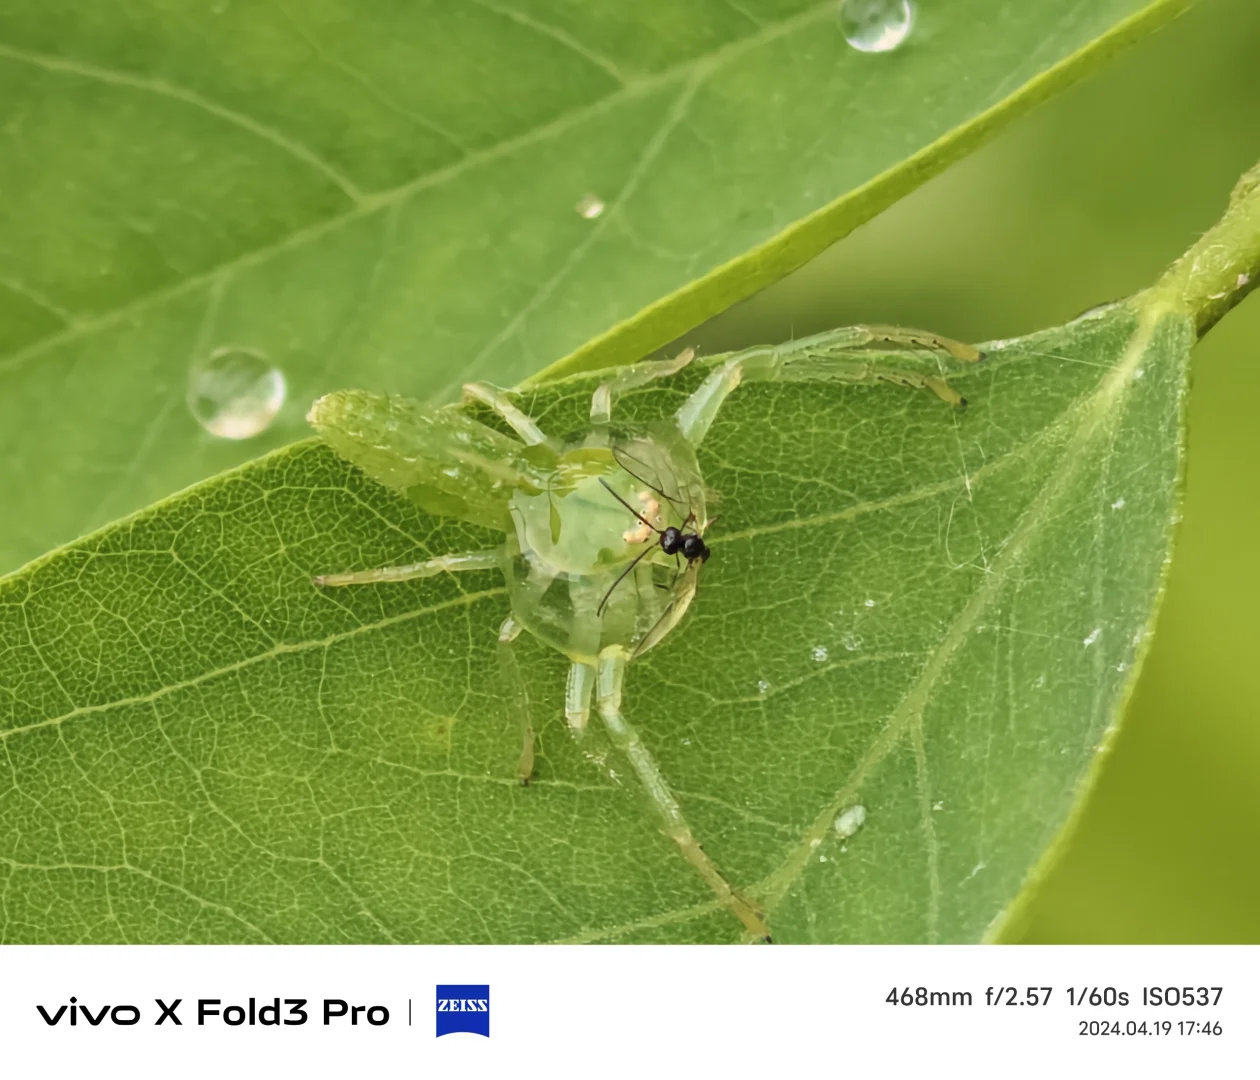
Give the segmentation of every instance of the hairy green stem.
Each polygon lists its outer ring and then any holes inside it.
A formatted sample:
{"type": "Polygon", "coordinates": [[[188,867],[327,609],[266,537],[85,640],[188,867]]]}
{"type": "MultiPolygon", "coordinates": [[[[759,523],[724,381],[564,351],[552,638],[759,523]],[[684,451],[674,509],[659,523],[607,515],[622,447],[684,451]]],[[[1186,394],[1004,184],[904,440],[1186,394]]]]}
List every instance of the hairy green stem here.
{"type": "Polygon", "coordinates": [[[1260,283],[1260,167],[1260,163],[1242,176],[1232,193],[1228,207],[1220,221],[1167,270],[1159,282],[1138,299],[1144,303],[1166,303],[1185,308],[1193,315],[1200,338],[1260,283]]]}

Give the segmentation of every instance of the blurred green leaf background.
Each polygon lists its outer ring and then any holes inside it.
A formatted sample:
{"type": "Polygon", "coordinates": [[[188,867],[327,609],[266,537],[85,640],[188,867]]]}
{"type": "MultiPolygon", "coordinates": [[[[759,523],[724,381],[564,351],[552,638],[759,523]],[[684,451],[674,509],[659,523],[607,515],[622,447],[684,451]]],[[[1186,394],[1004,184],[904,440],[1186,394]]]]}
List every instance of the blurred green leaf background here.
{"type": "MultiPolygon", "coordinates": [[[[856,321],[924,326],[968,341],[1007,337],[1064,321],[1085,308],[1142,289],[1216,220],[1236,179],[1260,157],[1260,6],[1253,0],[1206,0],[1183,18],[916,192],[791,277],[684,338],[708,351],[778,340],[856,321]]],[[[1019,925],[1011,927],[1005,940],[1029,942],[1260,942],[1260,798],[1260,619],[1260,561],[1256,557],[1260,510],[1260,303],[1253,299],[1228,317],[1199,346],[1194,361],[1186,503],[1168,593],[1129,715],[1071,841],[1019,925]]]]}

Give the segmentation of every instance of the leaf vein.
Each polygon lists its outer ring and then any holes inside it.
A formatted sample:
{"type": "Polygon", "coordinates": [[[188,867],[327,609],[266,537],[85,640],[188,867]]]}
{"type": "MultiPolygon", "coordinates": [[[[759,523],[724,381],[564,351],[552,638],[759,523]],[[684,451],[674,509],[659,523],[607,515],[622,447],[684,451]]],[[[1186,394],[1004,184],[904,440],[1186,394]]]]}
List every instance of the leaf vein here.
{"type": "Polygon", "coordinates": [[[364,193],[346,176],[308,146],[279,130],[195,92],[158,78],[147,78],[105,68],[97,65],[45,54],[0,43],[0,57],[60,74],[68,74],[170,99],[203,111],[212,116],[235,126],[269,143],[300,161],[340,189],[355,204],[364,202],[364,193]]]}
{"type": "Polygon", "coordinates": [[[506,595],[504,588],[495,588],[476,593],[465,594],[454,599],[403,613],[316,640],[296,643],[281,643],[253,656],[199,674],[188,679],[161,687],[143,695],[74,708],[63,714],[21,726],[0,730],[0,741],[39,730],[55,727],[84,716],[106,713],[120,708],[153,703],[171,694],[202,685],[224,675],[233,674],[286,655],[302,653],[314,649],[324,649],[331,645],[445,610],[476,603],[484,599],[506,595]]]}

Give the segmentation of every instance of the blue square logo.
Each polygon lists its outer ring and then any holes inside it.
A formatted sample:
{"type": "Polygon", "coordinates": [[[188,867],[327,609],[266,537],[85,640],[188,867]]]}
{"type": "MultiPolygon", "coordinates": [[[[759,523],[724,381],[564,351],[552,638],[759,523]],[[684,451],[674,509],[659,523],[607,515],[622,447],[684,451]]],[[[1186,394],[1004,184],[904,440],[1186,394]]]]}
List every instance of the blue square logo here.
{"type": "Polygon", "coordinates": [[[489,985],[436,985],[436,1033],[438,1037],[455,1032],[466,1032],[490,1037],[489,985]]]}

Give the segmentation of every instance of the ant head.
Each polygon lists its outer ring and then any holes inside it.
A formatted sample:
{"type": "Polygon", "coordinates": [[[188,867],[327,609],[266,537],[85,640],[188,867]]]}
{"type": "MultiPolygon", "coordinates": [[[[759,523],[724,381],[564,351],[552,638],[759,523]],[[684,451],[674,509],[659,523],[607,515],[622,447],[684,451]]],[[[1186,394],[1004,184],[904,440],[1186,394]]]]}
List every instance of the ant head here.
{"type": "Polygon", "coordinates": [[[665,553],[671,555],[685,550],[685,543],[683,535],[678,528],[671,526],[661,532],[660,545],[665,553]]]}
{"type": "Polygon", "coordinates": [[[710,553],[707,546],[699,535],[692,534],[682,539],[682,553],[690,562],[699,559],[706,562],[710,553]]]}

